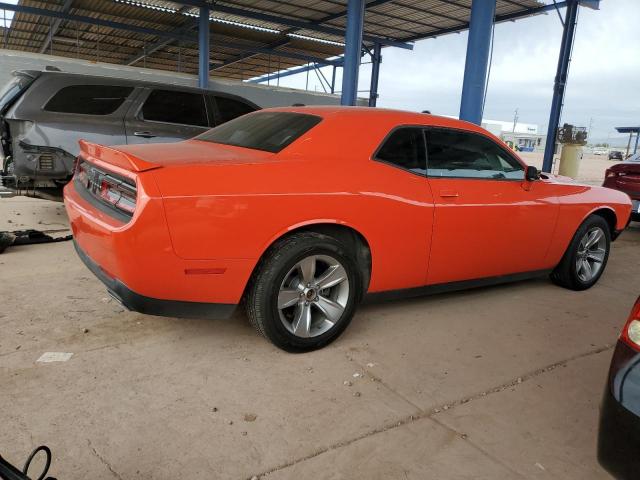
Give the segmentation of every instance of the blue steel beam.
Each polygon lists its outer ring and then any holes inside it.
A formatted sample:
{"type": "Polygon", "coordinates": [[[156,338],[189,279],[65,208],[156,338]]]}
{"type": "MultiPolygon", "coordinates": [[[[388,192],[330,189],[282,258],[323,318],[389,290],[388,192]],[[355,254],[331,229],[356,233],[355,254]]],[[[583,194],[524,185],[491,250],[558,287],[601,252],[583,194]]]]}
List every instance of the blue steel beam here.
{"type": "Polygon", "coordinates": [[[365,5],[364,0],[348,0],[347,9],[347,29],[345,35],[345,46],[341,101],[341,105],[355,105],[357,97],[358,81],[361,53],[361,47],[363,38],[364,10],[365,5]]]}
{"type": "MultiPolygon", "coordinates": [[[[302,66],[293,68],[288,70],[277,72],[273,74],[252,79],[247,81],[247,83],[260,83],[274,80],[285,77],[307,72],[308,71],[315,68],[312,64],[302,66]]],[[[340,66],[340,65],[336,63],[333,67],[340,66]]]]}
{"type": "MultiPolygon", "coordinates": [[[[252,11],[244,9],[222,5],[216,5],[215,9],[217,12],[226,13],[243,17],[297,28],[301,30],[307,30],[339,36],[341,37],[346,35],[346,31],[336,27],[331,27],[323,25],[319,25],[314,22],[293,19],[265,13],[252,11]]],[[[412,50],[413,45],[404,41],[368,35],[363,35],[363,39],[369,42],[377,42],[383,45],[392,46],[400,48],[412,50]]]]}
{"type": "Polygon", "coordinates": [[[578,0],[568,0],[561,43],[556,76],[554,83],[554,88],[543,160],[542,172],[551,172],[559,122],[561,114],[568,75],[568,71],[570,62],[579,6],[578,0]]]}
{"type": "MultiPolygon", "coordinates": [[[[159,50],[169,45],[176,40],[173,38],[164,38],[166,39],[159,40],[148,46],[143,51],[128,58],[124,63],[127,65],[133,65],[139,61],[159,50]]],[[[189,35],[199,25],[199,19],[194,20],[190,20],[181,27],[173,30],[171,32],[180,35],[189,35]]]]}
{"type": "MultiPolygon", "coordinates": [[[[48,34],[39,52],[40,53],[44,53],[50,46],[54,37],[58,31],[63,21],[63,18],[56,18],[51,24],[48,34]]],[[[68,13],[74,0],[65,0],[65,1],[60,11],[63,13],[68,13]]]]}
{"type": "Polygon", "coordinates": [[[379,71],[382,58],[381,57],[381,46],[378,44],[374,44],[372,58],[371,56],[372,64],[372,68],[370,89],[369,96],[369,107],[376,107],[378,95],[379,71]]]}
{"type": "Polygon", "coordinates": [[[208,6],[203,6],[199,8],[198,43],[199,62],[198,77],[198,87],[204,89],[208,88],[209,82],[210,41],[210,10],[208,6]]]}
{"type": "Polygon", "coordinates": [[[485,92],[493,23],[495,14],[496,0],[473,0],[471,12],[462,94],[459,118],[474,123],[481,125],[484,104],[485,92]]]}

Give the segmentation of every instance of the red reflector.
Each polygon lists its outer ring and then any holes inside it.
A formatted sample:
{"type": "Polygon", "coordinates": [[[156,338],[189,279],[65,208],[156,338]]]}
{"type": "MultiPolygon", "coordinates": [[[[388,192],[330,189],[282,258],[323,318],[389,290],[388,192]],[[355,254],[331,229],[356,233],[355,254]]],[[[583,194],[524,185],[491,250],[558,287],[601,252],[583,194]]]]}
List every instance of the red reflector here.
{"type": "Polygon", "coordinates": [[[226,268],[192,268],[190,269],[185,269],[184,271],[186,275],[190,275],[211,274],[223,274],[226,272],[226,268]]]}

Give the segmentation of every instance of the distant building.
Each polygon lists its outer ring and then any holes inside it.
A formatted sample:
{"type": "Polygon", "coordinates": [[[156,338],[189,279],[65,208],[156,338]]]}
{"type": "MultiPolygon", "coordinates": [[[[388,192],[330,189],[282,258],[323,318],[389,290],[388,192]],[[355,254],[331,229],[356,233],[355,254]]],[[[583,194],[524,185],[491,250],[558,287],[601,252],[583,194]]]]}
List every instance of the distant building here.
{"type": "Polygon", "coordinates": [[[514,128],[513,122],[490,120],[482,120],[482,127],[503,140],[510,147],[520,151],[533,152],[544,152],[546,136],[538,133],[538,125],[532,124],[516,123],[514,128]]]}

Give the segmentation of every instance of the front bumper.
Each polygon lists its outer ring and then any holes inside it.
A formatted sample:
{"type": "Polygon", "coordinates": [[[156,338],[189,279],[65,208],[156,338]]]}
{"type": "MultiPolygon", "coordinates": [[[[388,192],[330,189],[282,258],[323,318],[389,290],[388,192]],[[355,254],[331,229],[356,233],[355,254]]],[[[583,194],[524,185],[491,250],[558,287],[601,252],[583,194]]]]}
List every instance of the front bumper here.
{"type": "Polygon", "coordinates": [[[229,318],[236,308],[235,304],[192,302],[158,299],[145,296],[134,292],[118,279],[111,277],[80,248],[74,239],[74,246],[80,258],[93,274],[105,284],[110,295],[129,310],[145,314],[170,317],[191,318],[229,318]]]}

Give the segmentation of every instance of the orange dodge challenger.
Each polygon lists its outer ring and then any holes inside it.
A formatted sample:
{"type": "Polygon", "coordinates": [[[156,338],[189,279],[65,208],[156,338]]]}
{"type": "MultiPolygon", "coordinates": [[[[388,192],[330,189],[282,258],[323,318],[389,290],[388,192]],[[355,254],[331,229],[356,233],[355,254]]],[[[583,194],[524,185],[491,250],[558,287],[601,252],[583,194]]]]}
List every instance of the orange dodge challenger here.
{"type": "Polygon", "coordinates": [[[536,172],[494,136],[473,124],[430,115],[379,109],[340,107],[302,107],[261,110],[221,125],[193,139],[179,143],[120,146],[113,148],[82,142],[74,178],[65,188],[65,200],[79,256],[123,306],[142,313],[180,317],[229,316],[243,299],[251,323],[277,346],[290,351],[306,351],[329,344],[346,328],[362,298],[422,294],[516,280],[547,273],[556,284],[575,290],[589,289],[600,277],[606,265],[611,242],[628,224],[632,202],[625,193],[536,172]]]}

